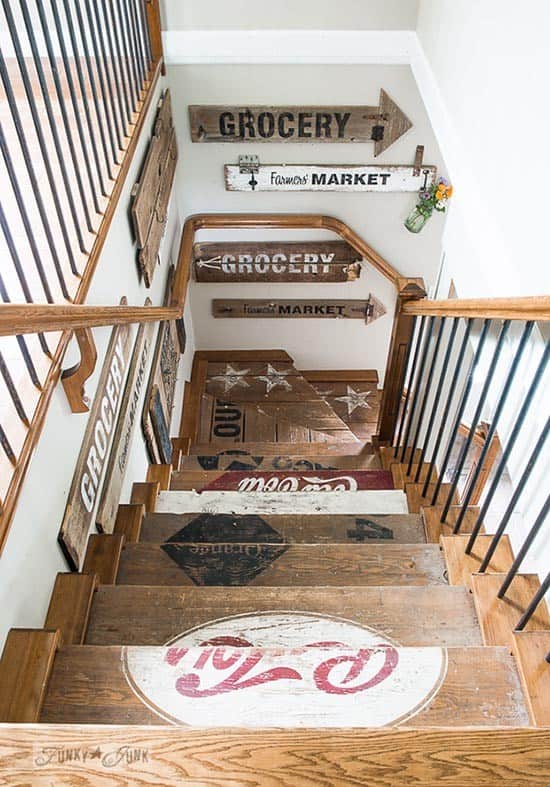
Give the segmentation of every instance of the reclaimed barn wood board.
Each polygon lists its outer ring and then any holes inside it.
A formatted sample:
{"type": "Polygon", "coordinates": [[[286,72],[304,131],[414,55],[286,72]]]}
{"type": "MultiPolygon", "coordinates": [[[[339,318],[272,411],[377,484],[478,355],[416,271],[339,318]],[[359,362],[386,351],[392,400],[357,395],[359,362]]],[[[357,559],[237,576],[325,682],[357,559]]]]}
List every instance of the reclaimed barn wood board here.
{"type": "Polygon", "coordinates": [[[164,464],[170,462],[172,447],[170,438],[169,425],[166,419],[166,415],[167,407],[164,402],[159,387],[155,384],[152,389],[149,404],[149,414],[158,450],[164,464]]]}
{"type": "MultiPolygon", "coordinates": [[[[252,454],[248,451],[237,448],[212,454],[202,455],[182,455],[179,471],[198,470],[273,470],[277,471],[284,470],[308,471],[317,470],[354,469],[360,470],[381,469],[380,459],[374,454],[368,454],[356,456],[306,456],[281,454],[277,456],[252,454]]],[[[281,437],[281,430],[279,425],[278,436],[281,437]]],[[[178,472],[172,477],[177,480],[178,472]]]]}
{"type": "MultiPolygon", "coordinates": [[[[472,591],[472,574],[478,573],[483,559],[493,539],[492,535],[479,535],[470,554],[466,554],[465,550],[469,539],[469,535],[453,535],[451,536],[442,536],[440,542],[448,570],[449,584],[454,585],[464,585],[472,591]]],[[[486,570],[490,573],[507,573],[513,563],[514,557],[508,536],[504,535],[499,542],[486,570]]]]}
{"type": "Polygon", "coordinates": [[[144,386],[146,370],[155,332],[155,323],[141,323],[138,328],[130,362],[119,414],[113,438],[113,444],[109,457],[98,511],[96,515],[96,525],[101,532],[112,533],[114,528],[135,425],[137,419],[139,399],[144,386]]]}
{"type": "Polygon", "coordinates": [[[243,408],[244,414],[244,426],[243,439],[248,439],[258,441],[273,442],[277,442],[277,418],[272,414],[265,413],[257,406],[248,404],[243,408]]]}
{"type": "MultiPolygon", "coordinates": [[[[215,784],[264,787],[267,782],[282,787],[308,787],[314,784],[353,784],[374,787],[432,787],[437,784],[453,787],[474,784],[478,787],[518,787],[518,773],[523,787],[546,787],[550,756],[550,730],[530,727],[436,728],[383,727],[378,729],[252,730],[203,730],[163,724],[155,727],[142,726],[42,725],[4,725],[2,732],[3,747],[0,751],[0,766],[8,783],[27,784],[36,779],[36,757],[53,749],[63,751],[77,750],[89,755],[79,767],[82,784],[99,785],[105,781],[105,766],[100,758],[94,757],[99,736],[106,756],[117,758],[120,752],[128,751],[130,756],[118,765],[122,780],[162,785],[190,783],[196,785],[215,784]]],[[[54,760],[41,768],[46,779],[60,783],[73,780],[75,767],[73,759],[60,765],[54,760]]]]}
{"type": "Polygon", "coordinates": [[[320,397],[313,387],[300,375],[283,372],[275,372],[272,367],[267,373],[254,375],[245,373],[250,370],[246,368],[240,369],[230,364],[225,367],[223,374],[215,374],[208,377],[205,388],[207,394],[236,402],[287,401],[318,401],[320,397]]]}
{"type": "Polygon", "coordinates": [[[260,646],[303,646],[306,642],[304,628],[297,619],[292,626],[269,625],[269,615],[294,609],[327,617],[334,616],[365,627],[406,646],[477,646],[482,644],[471,596],[465,588],[438,586],[436,594],[430,586],[392,587],[333,587],[325,589],[317,587],[273,588],[247,587],[154,587],[118,585],[114,587],[101,586],[95,595],[86,640],[90,645],[162,645],[181,635],[183,631],[199,630],[213,621],[226,621],[226,634],[236,636],[239,632],[239,620],[246,615],[257,614],[257,628],[253,630],[253,622],[249,623],[253,641],[260,646]]]}
{"type": "MultiPolygon", "coordinates": [[[[293,493],[322,492],[350,492],[369,489],[394,489],[390,472],[381,470],[357,470],[344,471],[320,470],[311,472],[289,471],[210,471],[210,477],[202,487],[204,491],[224,490],[229,491],[239,491],[244,493],[259,492],[284,492],[293,493]]],[[[196,482],[196,476],[192,475],[187,479],[184,471],[182,475],[182,486],[196,482]]]]}
{"type": "Polygon", "coordinates": [[[66,507],[58,536],[58,541],[71,569],[79,570],[82,566],[88,533],[93,522],[111,446],[123,391],[123,385],[129,361],[132,331],[129,325],[120,325],[113,328],[98,382],[95,396],[89,415],[69,493],[66,507]]]}
{"type": "Polygon", "coordinates": [[[139,183],[136,188],[131,210],[135,233],[139,246],[143,247],[146,243],[152,221],[156,210],[158,197],[169,151],[172,134],[172,123],[170,90],[166,90],[159,102],[158,111],[151,140],[148,147],[144,164],[140,176],[139,183]]]}
{"type": "Polygon", "coordinates": [[[311,383],[315,385],[316,383],[328,384],[340,382],[348,383],[361,382],[378,384],[379,380],[378,370],[350,369],[352,370],[300,370],[302,375],[311,383]]]}
{"type": "Polygon", "coordinates": [[[337,165],[315,164],[272,164],[260,165],[254,173],[247,172],[237,165],[225,164],[224,169],[226,191],[249,192],[259,191],[268,192],[280,191],[291,192],[379,192],[383,193],[396,192],[416,192],[429,188],[435,181],[437,170],[436,166],[424,166],[417,170],[413,165],[388,165],[384,166],[360,164],[337,165]]]}
{"type": "Polygon", "coordinates": [[[406,496],[401,490],[370,490],[354,492],[335,492],[329,495],[320,495],[316,493],[304,493],[297,495],[290,495],[286,493],[249,493],[245,495],[238,492],[182,492],[166,491],[159,494],[156,503],[156,511],[176,513],[225,513],[229,512],[237,514],[305,514],[309,512],[331,514],[405,514],[409,513],[406,496]]]}
{"type": "Polygon", "coordinates": [[[378,421],[381,397],[381,392],[375,383],[315,382],[313,386],[335,412],[352,430],[357,437],[362,437],[361,430],[356,427],[368,424],[376,426],[378,421]]]}
{"type": "Polygon", "coordinates": [[[385,307],[370,294],[368,300],[335,300],[331,299],[320,300],[310,299],[304,300],[292,299],[288,300],[234,299],[212,299],[212,315],[216,318],[274,318],[354,319],[362,319],[367,325],[387,313],[385,307]]]}
{"type": "Polygon", "coordinates": [[[355,281],[360,275],[360,256],[346,241],[274,242],[257,242],[250,243],[238,242],[214,243],[196,243],[193,248],[194,269],[196,281],[213,283],[280,282],[300,282],[329,283],[355,281]]]}
{"type": "Polygon", "coordinates": [[[301,142],[332,143],[365,143],[374,142],[374,156],[379,155],[412,127],[412,123],[384,90],[380,89],[378,106],[240,106],[192,105],[188,108],[192,141],[202,143],[268,142],[291,143],[301,142]]]}
{"type": "MultiPolygon", "coordinates": [[[[446,523],[441,523],[443,505],[437,506],[429,506],[422,508],[421,513],[424,521],[427,538],[428,543],[439,543],[442,535],[447,536],[453,535],[453,529],[461,510],[461,506],[451,506],[448,514],[446,523]]],[[[472,529],[478,518],[480,509],[476,507],[468,507],[461,526],[461,533],[467,534],[472,532],[472,529]]],[[[485,529],[482,524],[480,533],[484,535],[485,529]]]]}
{"type": "Polygon", "coordinates": [[[168,717],[174,723],[201,726],[219,726],[221,716],[226,726],[266,728],[287,726],[322,727],[373,727],[406,720],[407,727],[446,727],[452,709],[453,724],[468,726],[526,726],[528,719],[512,657],[505,648],[398,648],[374,648],[362,658],[358,648],[304,648],[299,650],[234,648],[219,647],[219,659],[226,667],[215,675],[205,661],[212,657],[212,649],[178,648],[69,646],[57,653],[40,719],[41,723],[163,724],[168,717]],[[244,665],[253,652],[270,679],[238,692],[231,691],[206,697],[186,698],[186,682],[177,680],[199,663],[197,683],[204,674],[199,665],[204,665],[207,683],[215,684],[234,671],[235,664],[244,665]],[[371,678],[384,660],[390,657],[397,666],[373,687],[344,694],[313,687],[312,674],[330,675],[333,659],[345,658],[355,664],[364,681],[364,658],[374,656],[366,671],[371,678]],[[301,679],[291,680],[293,669],[301,679]]]}
{"type": "Polygon", "coordinates": [[[342,585],[375,586],[446,584],[444,560],[437,545],[415,544],[408,545],[390,544],[331,544],[237,543],[197,544],[166,542],[162,545],[146,543],[128,544],[123,552],[117,577],[117,584],[195,585],[320,586],[342,585]]]}
{"type": "Polygon", "coordinates": [[[53,665],[61,637],[59,630],[50,631],[35,629],[12,628],[8,632],[0,660],[0,724],[9,723],[27,724],[39,721],[43,702],[47,691],[53,665]]]}
{"type": "MultiPolygon", "coordinates": [[[[259,413],[266,415],[275,419],[299,425],[319,431],[336,430],[346,433],[352,438],[353,434],[343,420],[337,416],[329,405],[322,398],[315,401],[278,403],[269,401],[262,402],[256,406],[259,413]]],[[[257,438],[247,435],[246,440],[261,442],[266,438],[257,438]]],[[[253,405],[247,405],[247,411],[253,409],[253,405]]]]}
{"type": "Polygon", "coordinates": [[[260,542],[307,543],[370,543],[379,541],[385,543],[426,543],[421,517],[417,515],[399,515],[375,516],[368,514],[362,515],[322,515],[317,514],[289,515],[266,515],[198,514],[181,514],[155,513],[147,515],[143,521],[140,540],[144,542],[161,543],[171,539],[180,542],[206,543],[239,541],[251,543],[260,542]]]}
{"type": "MultiPolygon", "coordinates": [[[[341,444],[327,443],[321,444],[306,442],[292,443],[283,441],[277,444],[246,441],[235,449],[228,449],[244,451],[252,455],[261,455],[267,457],[276,457],[280,455],[290,456],[297,455],[307,457],[320,456],[333,459],[344,456],[356,457],[372,455],[373,449],[371,445],[363,446],[357,441],[351,439],[346,443],[341,444]]],[[[213,452],[217,454],[226,450],[221,447],[217,447],[208,442],[201,443],[197,441],[190,444],[190,454],[197,455],[209,455],[213,452]]]]}

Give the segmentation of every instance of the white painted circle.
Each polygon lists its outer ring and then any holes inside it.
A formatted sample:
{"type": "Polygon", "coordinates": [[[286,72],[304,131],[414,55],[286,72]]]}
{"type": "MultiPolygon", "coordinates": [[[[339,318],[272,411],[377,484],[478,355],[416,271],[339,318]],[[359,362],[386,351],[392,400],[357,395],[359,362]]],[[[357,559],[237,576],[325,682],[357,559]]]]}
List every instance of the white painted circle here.
{"type": "Polygon", "coordinates": [[[184,633],[170,642],[168,647],[128,647],[123,650],[123,666],[129,685],[142,702],[163,718],[171,722],[199,727],[377,727],[404,721],[422,710],[439,691],[446,672],[446,650],[441,648],[400,648],[373,630],[345,620],[306,612],[269,612],[240,615],[211,622],[184,633]]]}

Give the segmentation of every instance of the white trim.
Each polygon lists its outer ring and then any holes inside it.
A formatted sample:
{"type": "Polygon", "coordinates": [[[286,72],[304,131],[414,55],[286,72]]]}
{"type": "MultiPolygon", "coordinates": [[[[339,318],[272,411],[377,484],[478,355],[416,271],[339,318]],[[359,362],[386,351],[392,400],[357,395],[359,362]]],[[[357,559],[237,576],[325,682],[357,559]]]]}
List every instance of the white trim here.
{"type": "Polygon", "coordinates": [[[166,62],[171,65],[192,64],[409,64],[418,45],[416,33],[412,31],[389,31],[259,30],[185,31],[163,31],[163,43],[166,62]]]}

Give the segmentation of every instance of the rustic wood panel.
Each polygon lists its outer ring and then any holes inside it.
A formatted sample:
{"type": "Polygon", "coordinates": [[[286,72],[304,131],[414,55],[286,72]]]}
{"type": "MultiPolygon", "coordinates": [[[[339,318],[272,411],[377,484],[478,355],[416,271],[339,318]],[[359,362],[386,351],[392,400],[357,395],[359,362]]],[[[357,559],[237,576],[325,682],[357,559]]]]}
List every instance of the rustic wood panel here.
{"type": "Polygon", "coordinates": [[[381,394],[375,383],[351,382],[327,382],[314,382],[314,388],[324,399],[341,419],[359,436],[355,427],[360,424],[372,424],[374,428],[378,422],[381,394]]]}
{"type": "Polygon", "coordinates": [[[123,553],[117,579],[118,584],[187,585],[191,584],[212,585],[297,586],[311,585],[332,586],[345,585],[374,586],[444,584],[444,562],[438,548],[433,545],[362,544],[344,545],[322,544],[302,545],[268,544],[264,543],[246,544],[187,544],[168,543],[161,545],[142,543],[127,545],[123,553]]]}
{"type": "Polygon", "coordinates": [[[120,406],[119,415],[114,432],[113,443],[106,469],[99,507],[96,517],[96,525],[100,531],[108,533],[113,532],[135,426],[137,420],[139,399],[144,386],[147,365],[155,331],[155,323],[142,323],[138,327],[120,406]]]}
{"type": "Polygon", "coordinates": [[[378,541],[385,543],[425,543],[423,524],[420,515],[389,515],[381,516],[363,515],[321,515],[313,513],[300,515],[267,515],[197,514],[164,514],[156,513],[145,516],[140,541],[158,543],[169,541],[198,543],[239,541],[251,543],[260,542],[309,543],[370,543],[378,541]]]}
{"type": "Polygon", "coordinates": [[[160,490],[166,490],[170,488],[172,473],[172,464],[166,464],[164,465],[150,465],[147,471],[146,482],[157,482],[158,480],[160,490]]]}
{"type": "Polygon", "coordinates": [[[277,424],[277,441],[292,442],[294,441],[299,442],[309,439],[311,442],[315,441],[315,436],[310,429],[304,426],[290,423],[283,421],[279,421],[277,424]]]}
{"type": "Polygon", "coordinates": [[[55,631],[47,631],[28,629],[11,629],[8,634],[0,661],[0,723],[33,723],[39,720],[57,648],[59,644],[59,633],[55,631]]]}
{"type": "MultiPolygon", "coordinates": [[[[100,721],[104,724],[163,724],[163,719],[144,704],[129,685],[123,673],[121,647],[74,646],[61,649],[56,658],[41,716],[42,723],[86,724],[100,721]]],[[[447,650],[448,666],[440,688],[426,708],[407,720],[407,727],[445,726],[452,712],[454,725],[475,726],[515,726],[527,724],[527,713],[521,701],[521,691],[512,658],[505,648],[451,648],[447,650]],[[478,701],[481,694],[484,698],[483,705],[478,701]]],[[[261,701],[258,708],[253,708],[255,720],[251,726],[281,727],[279,702],[266,702],[260,685],[253,699],[261,701]]],[[[156,688],[154,665],[166,657],[166,649],[142,649],[135,657],[151,660],[151,689],[156,688]]],[[[319,718],[314,706],[308,704],[312,712],[310,726],[333,725],[328,718],[319,718]]],[[[285,680],[278,683],[284,696],[297,690],[285,680]]],[[[319,655],[314,648],[301,651],[311,657],[319,655]]],[[[237,713],[230,721],[237,726],[243,727],[237,713]]],[[[364,726],[374,726],[366,713],[363,722],[364,726]]],[[[406,657],[405,649],[399,649],[400,658],[406,657]]],[[[392,696],[388,694],[386,701],[392,703],[392,696]]],[[[362,695],[360,702],[363,707],[364,699],[362,695]]]]}
{"type": "Polygon", "coordinates": [[[83,644],[86,633],[93,598],[98,582],[98,577],[94,574],[58,573],[54,585],[43,629],[59,631],[59,645],[83,644]]]}
{"type": "Polygon", "coordinates": [[[246,364],[257,363],[263,364],[272,363],[276,365],[279,363],[286,365],[294,363],[292,358],[286,351],[281,349],[265,350],[248,350],[233,349],[229,350],[196,350],[194,358],[197,362],[207,361],[208,364],[233,362],[246,364]]]}
{"type": "Polygon", "coordinates": [[[80,570],[85,549],[88,532],[93,521],[115,428],[116,420],[122,396],[123,383],[128,365],[131,333],[129,326],[116,326],[112,331],[94,400],[89,416],[74,474],[63,519],[58,536],[58,540],[71,568],[80,570]]]}
{"type": "Polygon", "coordinates": [[[550,631],[530,631],[514,632],[512,640],[513,649],[529,711],[531,724],[550,727],[550,672],[546,658],[550,650],[550,631]]]}
{"type": "Polygon", "coordinates": [[[91,535],[89,539],[83,566],[83,573],[96,574],[101,584],[112,584],[116,582],[122,551],[124,544],[124,536],[117,534],[100,534],[96,535],[91,535]]]}
{"type": "MultiPolygon", "coordinates": [[[[432,496],[435,490],[436,483],[430,483],[428,487],[426,497],[422,497],[422,493],[424,484],[405,483],[405,491],[408,499],[409,509],[411,513],[419,513],[422,508],[431,505],[432,496]]],[[[440,489],[439,496],[439,501],[446,501],[452,485],[448,483],[442,483],[440,489]]],[[[457,492],[453,493],[452,505],[458,505],[459,501],[457,492]]]]}
{"type": "Polygon", "coordinates": [[[155,511],[158,497],[160,490],[160,486],[159,482],[133,482],[130,504],[140,504],[144,505],[146,513],[151,513],[155,511]]]}
{"type": "Polygon", "coordinates": [[[326,383],[347,382],[351,383],[355,382],[378,383],[379,379],[377,370],[361,370],[354,369],[350,370],[300,370],[301,374],[311,383],[326,383]]]}
{"type": "Polygon", "coordinates": [[[317,282],[329,283],[353,281],[360,276],[360,257],[354,249],[344,241],[333,241],[281,242],[255,242],[197,243],[193,248],[193,254],[195,278],[199,282],[317,282]]]}
{"type": "MultiPolygon", "coordinates": [[[[534,595],[540,589],[540,583],[537,575],[517,574],[503,599],[497,598],[497,593],[505,578],[505,574],[478,574],[472,576],[472,587],[476,608],[484,642],[488,645],[502,645],[511,648],[513,640],[513,631],[534,595]]],[[[539,606],[526,626],[526,631],[550,630],[550,613],[544,600],[539,606]]]]}
{"type": "MultiPolygon", "coordinates": [[[[391,464],[399,461],[401,448],[396,458],[394,455],[396,450],[392,447],[386,446],[379,446],[378,451],[381,459],[382,465],[384,469],[390,469],[391,464]]],[[[404,460],[407,463],[410,459],[411,449],[407,447],[404,460]]],[[[420,459],[421,453],[421,449],[416,449],[414,460],[416,462],[420,459]]]]}
{"type": "MultiPolygon", "coordinates": [[[[282,403],[272,402],[263,402],[257,406],[259,412],[272,418],[296,424],[320,431],[338,430],[352,438],[353,434],[342,420],[338,417],[327,403],[320,399],[303,403],[295,402],[282,403]]],[[[250,437],[250,441],[257,442],[263,442],[264,438],[258,439],[250,437]]],[[[247,406],[247,411],[253,406],[247,406]]]]}
{"type": "MultiPolygon", "coordinates": [[[[0,767],[9,783],[26,784],[37,778],[35,760],[38,753],[52,746],[63,751],[74,749],[90,753],[96,751],[99,738],[108,755],[129,749],[137,755],[132,762],[121,763],[123,778],[155,785],[216,783],[264,787],[267,781],[275,787],[308,787],[313,784],[359,784],[371,787],[432,787],[436,784],[457,787],[475,783],[477,787],[519,787],[546,787],[549,765],[550,733],[548,729],[520,728],[396,728],[337,730],[198,730],[171,726],[145,727],[115,727],[42,725],[24,727],[7,725],[3,728],[0,767]]],[[[100,759],[89,756],[78,768],[80,782],[87,787],[106,787],[113,782],[100,759]]],[[[74,776],[75,765],[73,761],[63,764],[51,763],[43,768],[45,777],[60,784],[74,776]]]]}
{"type": "MultiPolygon", "coordinates": [[[[428,543],[439,543],[442,536],[453,536],[453,529],[461,510],[460,506],[450,506],[446,524],[440,521],[443,509],[443,505],[423,507],[421,513],[424,520],[427,538],[428,543]]],[[[479,508],[475,507],[468,507],[462,523],[460,533],[467,534],[471,533],[479,514],[479,508]]],[[[479,534],[485,534],[485,529],[482,524],[479,534]]]]}
{"type": "Polygon", "coordinates": [[[121,504],[118,508],[113,534],[124,536],[125,543],[132,543],[140,540],[142,524],[145,513],[145,506],[142,504],[121,504]]]}
{"type": "Polygon", "coordinates": [[[435,182],[437,171],[436,166],[424,166],[419,170],[412,165],[388,165],[382,166],[357,164],[339,165],[315,164],[272,164],[260,165],[253,175],[234,165],[226,164],[224,169],[226,191],[249,192],[253,191],[318,192],[382,192],[417,192],[430,186],[435,182]]]}
{"type": "Polygon", "coordinates": [[[266,413],[261,409],[253,405],[247,405],[243,408],[244,414],[244,430],[241,438],[260,442],[277,442],[277,417],[273,414],[266,413]]]}
{"type": "MultiPolygon", "coordinates": [[[[291,456],[297,455],[305,457],[321,456],[324,458],[353,457],[365,454],[369,456],[372,452],[372,446],[363,446],[357,441],[349,441],[341,444],[327,443],[322,444],[305,442],[296,443],[282,442],[277,444],[246,441],[236,449],[245,451],[252,455],[261,455],[267,457],[276,457],[280,455],[291,456]]],[[[218,448],[207,442],[192,442],[190,448],[190,453],[194,455],[210,455],[213,451],[217,453],[225,450],[222,446],[218,448]]]]}
{"type": "MultiPolygon", "coordinates": [[[[471,596],[464,588],[439,586],[436,594],[431,587],[365,587],[297,588],[147,587],[117,585],[100,587],[96,594],[87,636],[87,644],[121,645],[160,645],[172,640],[186,630],[198,628],[213,621],[235,617],[228,621],[228,634],[237,634],[239,616],[287,611],[296,608],[304,612],[338,617],[368,628],[405,646],[476,646],[482,644],[471,596]],[[411,617],[411,608],[416,613],[411,617]]],[[[267,644],[265,640],[277,633],[264,624],[264,632],[258,631],[258,644],[267,644]]],[[[298,644],[304,644],[304,636],[298,623],[293,633],[298,644]]]]}
{"type": "Polygon", "coordinates": [[[245,411],[243,406],[219,399],[214,399],[213,411],[212,415],[211,424],[210,440],[220,443],[229,443],[242,442],[244,435],[244,425],[245,411]]]}
{"type": "Polygon", "coordinates": [[[272,318],[361,319],[367,324],[382,316],[386,313],[385,307],[371,295],[368,300],[336,300],[330,299],[320,300],[310,299],[304,300],[216,299],[212,299],[212,313],[215,318],[272,318]]]}
{"type": "MultiPolygon", "coordinates": [[[[319,470],[354,469],[360,470],[381,469],[381,465],[377,456],[373,454],[354,456],[312,456],[288,455],[282,454],[275,456],[253,454],[248,451],[241,450],[240,446],[232,449],[214,454],[202,455],[187,455],[182,457],[180,464],[180,470],[175,472],[173,477],[176,482],[180,471],[247,470],[269,470],[280,471],[284,470],[307,471],[319,470]]],[[[278,438],[281,439],[281,430],[282,424],[278,424],[278,438]]]]}
{"type": "Polygon", "coordinates": [[[374,156],[378,155],[412,127],[411,122],[385,91],[381,88],[378,106],[266,106],[241,106],[190,105],[189,111],[192,142],[217,142],[227,143],[256,141],[285,143],[292,142],[343,143],[374,142],[374,156]]]}
{"type": "MultiPolygon", "coordinates": [[[[449,583],[453,585],[462,584],[472,590],[472,574],[478,573],[482,561],[492,540],[492,535],[479,535],[470,555],[465,554],[465,549],[469,539],[469,535],[454,535],[452,536],[442,536],[441,543],[448,570],[449,583]]],[[[487,568],[488,573],[506,573],[511,566],[514,558],[508,536],[504,536],[499,543],[487,568]]]]}
{"type": "Polygon", "coordinates": [[[379,470],[352,470],[343,472],[328,470],[320,470],[311,472],[293,471],[205,471],[206,478],[198,476],[192,470],[188,475],[184,470],[180,476],[180,483],[170,488],[177,489],[187,489],[191,483],[192,488],[201,488],[205,491],[223,490],[227,491],[254,492],[337,492],[350,492],[369,489],[393,489],[391,474],[387,471],[379,470]]]}

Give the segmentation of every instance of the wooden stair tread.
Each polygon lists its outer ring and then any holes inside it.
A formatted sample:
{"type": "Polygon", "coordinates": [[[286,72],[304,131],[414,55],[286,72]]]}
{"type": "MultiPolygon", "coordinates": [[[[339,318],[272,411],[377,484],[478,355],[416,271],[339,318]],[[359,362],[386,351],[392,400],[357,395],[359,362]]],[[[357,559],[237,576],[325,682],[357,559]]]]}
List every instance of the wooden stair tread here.
{"type": "Polygon", "coordinates": [[[550,666],[546,660],[546,656],[550,651],[550,630],[526,631],[514,632],[512,643],[517,665],[528,706],[531,722],[536,725],[550,727],[550,666]]]}
{"type": "Polygon", "coordinates": [[[253,454],[235,449],[216,454],[211,453],[203,455],[183,455],[179,469],[184,471],[193,470],[270,470],[277,471],[286,470],[309,471],[327,469],[346,469],[355,470],[382,469],[379,457],[375,453],[346,456],[310,456],[294,453],[285,455],[281,454],[273,455],[253,454]]]}
{"type": "MultiPolygon", "coordinates": [[[[334,443],[289,442],[245,441],[231,448],[253,455],[278,456],[298,455],[303,456],[351,456],[374,453],[371,445],[365,446],[362,442],[350,440],[346,442],[334,443]]],[[[227,444],[214,441],[206,442],[195,441],[191,444],[189,453],[193,455],[209,455],[227,450],[227,444]]]]}
{"type": "MultiPolygon", "coordinates": [[[[472,589],[472,575],[478,572],[482,561],[493,539],[491,535],[479,535],[470,554],[464,552],[469,539],[468,535],[441,536],[441,544],[448,569],[449,583],[453,585],[462,584],[472,589]]],[[[511,566],[514,558],[508,536],[504,536],[500,541],[492,557],[487,569],[488,573],[498,573],[507,572],[511,566]]]]}
{"type": "MultiPolygon", "coordinates": [[[[336,617],[376,631],[395,642],[408,646],[462,646],[481,645],[481,638],[471,595],[462,587],[438,586],[436,594],[429,586],[394,587],[276,587],[172,587],[119,585],[100,587],[95,595],[86,640],[87,644],[123,645],[161,645],[188,631],[217,620],[226,620],[228,634],[238,634],[242,615],[260,615],[260,627],[266,632],[269,613],[282,613],[295,608],[302,612],[336,617]]],[[[294,629],[297,644],[305,643],[299,626],[294,629]]]]}
{"type": "Polygon", "coordinates": [[[280,586],[321,585],[408,585],[443,584],[445,568],[443,558],[438,546],[422,544],[405,545],[393,544],[296,544],[266,543],[245,544],[239,543],[211,544],[168,543],[160,544],[140,543],[128,545],[123,552],[117,578],[119,584],[189,585],[187,584],[280,586]]]}
{"type": "Polygon", "coordinates": [[[172,491],[192,490],[219,491],[261,491],[264,484],[294,483],[301,488],[305,485],[311,488],[317,485],[326,485],[333,488],[338,485],[345,491],[352,489],[394,489],[391,473],[380,469],[339,471],[327,470],[304,471],[300,470],[254,470],[186,470],[173,473],[170,486],[172,491]]]}
{"type": "MultiPolygon", "coordinates": [[[[439,543],[441,536],[449,536],[453,535],[453,528],[456,523],[461,510],[461,506],[451,506],[448,513],[445,524],[440,521],[442,514],[443,506],[435,506],[423,507],[421,512],[425,525],[427,540],[431,543],[439,543]]],[[[479,515],[480,509],[474,506],[469,506],[466,511],[460,529],[460,534],[467,534],[471,533],[479,515]]],[[[482,524],[480,531],[481,535],[485,533],[485,529],[482,524]]]]}
{"type": "Polygon", "coordinates": [[[401,490],[368,490],[355,492],[313,493],[246,493],[218,491],[214,492],[173,491],[161,492],[156,499],[155,512],[187,513],[206,512],[213,513],[268,513],[291,514],[310,512],[344,514],[360,513],[385,514],[409,514],[406,496],[401,490]]]}
{"type": "Polygon", "coordinates": [[[220,726],[219,714],[225,710],[224,726],[249,727],[372,727],[404,721],[408,727],[431,727],[448,726],[450,717],[454,725],[483,726],[524,726],[529,722],[513,658],[505,648],[474,647],[470,648],[386,648],[372,650],[373,667],[362,661],[352,682],[361,688],[360,675],[378,676],[378,683],[368,688],[346,693],[334,692],[331,687],[349,689],[333,671],[333,659],[345,658],[357,665],[361,645],[337,648],[270,649],[223,647],[216,649],[225,658],[230,658],[230,669],[212,668],[213,647],[185,650],[154,647],[67,646],[57,652],[40,720],[45,723],[162,724],[167,716],[177,723],[199,726],[220,726]],[[256,685],[207,697],[187,696],[189,681],[177,688],[180,677],[193,671],[200,687],[200,679],[206,674],[205,685],[216,686],[252,653],[268,675],[256,685]],[[272,670],[279,668],[293,669],[292,677],[277,676],[272,670]],[[380,666],[381,662],[394,658],[394,668],[380,666]]]}
{"type": "Polygon", "coordinates": [[[425,543],[425,533],[420,515],[328,515],[309,513],[298,515],[240,515],[197,513],[186,514],[155,513],[144,516],[141,528],[141,541],[159,543],[172,539],[179,533],[177,540],[182,541],[208,542],[242,540],[249,542],[262,542],[274,537],[286,543],[371,543],[378,540],[396,543],[425,543]]]}

